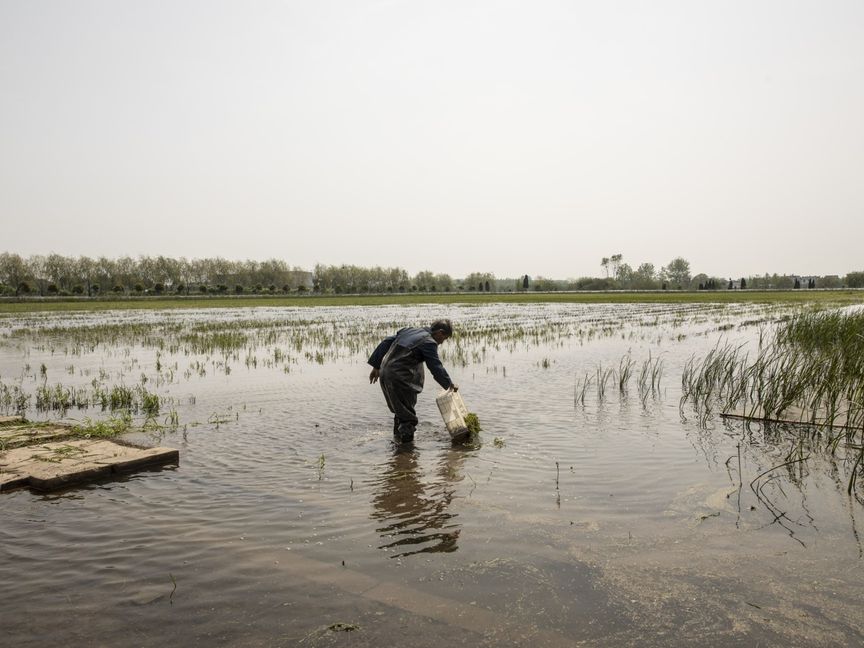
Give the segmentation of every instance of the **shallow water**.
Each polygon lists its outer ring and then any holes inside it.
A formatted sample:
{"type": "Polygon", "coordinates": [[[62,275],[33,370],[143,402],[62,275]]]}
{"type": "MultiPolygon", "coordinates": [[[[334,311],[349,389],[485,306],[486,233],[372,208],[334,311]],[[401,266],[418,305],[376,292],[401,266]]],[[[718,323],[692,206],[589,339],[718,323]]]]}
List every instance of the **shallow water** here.
{"type": "Polygon", "coordinates": [[[784,309],[734,305],[575,305],[257,309],[47,315],[0,318],[0,382],[29,395],[29,418],[107,418],[98,403],[65,411],[36,409],[39,385],[82,390],[139,385],[162,398],[158,428],[132,437],[181,449],[180,466],[47,495],[18,490],[0,497],[0,562],[2,629],[11,645],[135,645],[378,645],[410,637],[409,645],[685,645],[699,640],[710,645],[858,645],[864,640],[860,501],[846,494],[847,464],[813,449],[807,462],[769,473],[759,499],[749,483],[784,460],[793,438],[786,429],[712,419],[704,429],[688,409],[679,409],[681,369],[691,354],[704,355],[720,338],[750,344],[784,309]],[[418,404],[419,426],[413,449],[396,448],[391,441],[391,420],[378,387],[368,385],[366,357],[383,334],[439,316],[450,316],[463,335],[441,347],[445,364],[484,428],[473,445],[452,447],[433,401],[438,388],[430,378],[418,404]],[[596,385],[597,367],[617,369],[627,353],[637,365],[623,392],[612,375],[601,395],[596,385]],[[648,356],[663,361],[659,389],[640,391],[637,372],[648,356]],[[579,385],[593,376],[582,403],[579,385]]]}

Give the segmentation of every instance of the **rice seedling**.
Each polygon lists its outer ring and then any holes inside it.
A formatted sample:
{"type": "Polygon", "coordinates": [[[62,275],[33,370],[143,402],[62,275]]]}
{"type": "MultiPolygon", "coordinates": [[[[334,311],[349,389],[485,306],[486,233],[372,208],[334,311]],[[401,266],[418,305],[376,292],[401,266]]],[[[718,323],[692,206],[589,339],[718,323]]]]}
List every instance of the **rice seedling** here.
{"type": "Polygon", "coordinates": [[[71,387],[67,387],[59,383],[51,387],[44,384],[36,387],[36,409],[41,412],[50,411],[56,411],[64,413],[73,407],[77,407],[81,409],[89,406],[88,390],[71,387]]]}
{"type": "Polygon", "coordinates": [[[160,400],[157,394],[146,392],[146,390],[142,390],[141,397],[141,403],[140,408],[148,417],[152,417],[158,415],[160,407],[160,400]]]}
{"type": "Polygon", "coordinates": [[[0,381],[0,407],[4,414],[14,413],[17,414],[23,414],[29,407],[31,399],[31,395],[24,392],[19,385],[14,385],[10,386],[0,381]]]}
{"type": "MultiPolygon", "coordinates": [[[[119,385],[112,388],[107,397],[108,407],[111,411],[121,409],[131,410],[134,402],[134,394],[133,390],[123,385],[119,385]]],[[[103,403],[103,409],[105,408],[103,403]]]]}
{"type": "Polygon", "coordinates": [[[613,368],[603,369],[602,364],[598,364],[596,371],[596,378],[597,396],[598,402],[602,403],[605,398],[607,384],[610,378],[612,378],[614,372],[613,368]]]}
{"type": "Polygon", "coordinates": [[[593,380],[591,374],[587,373],[581,381],[577,379],[574,389],[574,404],[579,403],[584,407],[585,403],[586,393],[593,380]]]}
{"type": "Polygon", "coordinates": [[[171,428],[176,429],[179,425],[179,416],[176,410],[172,408],[168,414],[165,419],[165,424],[171,428]]]}
{"type": "Polygon", "coordinates": [[[619,392],[623,393],[626,389],[632,374],[632,369],[635,364],[629,353],[623,356],[619,362],[619,367],[617,376],[618,380],[619,392]]]}
{"type": "Polygon", "coordinates": [[[658,357],[653,357],[649,351],[649,357],[641,364],[637,380],[637,388],[640,400],[644,406],[647,405],[648,396],[658,396],[660,389],[660,382],[662,377],[663,365],[662,360],[658,357]]]}

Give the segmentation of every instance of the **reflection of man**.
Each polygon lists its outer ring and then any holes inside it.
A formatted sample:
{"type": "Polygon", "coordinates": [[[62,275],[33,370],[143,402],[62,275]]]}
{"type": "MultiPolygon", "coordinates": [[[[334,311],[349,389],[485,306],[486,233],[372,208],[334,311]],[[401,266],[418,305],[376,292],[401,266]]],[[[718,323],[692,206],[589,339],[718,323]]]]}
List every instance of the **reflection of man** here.
{"type": "Polygon", "coordinates": [[[412,443],[418,420],[415,411],[418,394],[423,390],[425,374],[423,364],[427,366],[435,379],[443,388],[457,390],[458,386],[453,383],[438,356],[437,347],[452,336],[452,326],[449,320],[437,320],[428,328],[403,328],[394,335],[384,339],[373,352],[368,361],[373,368],[370,374],[370,385],[379,380],[389,409],[394,415],[394,436],[402,443],[412,443]]]}
{"type": "Polygon", "coordinates": [[[396,449],[392,457],[385,466],[379,479],[377,492],[373,500],[373,518],[382,521],[383,525],[376,530],[386,542],[381,548],[397,550],[394,557],[426,552],[452,552],[457,550],[460,528],[455,522],[456,514],[447,511],[455,491],[451,482],[458,480],[458,465],[465,455],[463,450],[452,449],[445,453],[437,470],[438,480],[427,483],[422,482],[417,452],[407,451],[402,447],[396,449]]]}

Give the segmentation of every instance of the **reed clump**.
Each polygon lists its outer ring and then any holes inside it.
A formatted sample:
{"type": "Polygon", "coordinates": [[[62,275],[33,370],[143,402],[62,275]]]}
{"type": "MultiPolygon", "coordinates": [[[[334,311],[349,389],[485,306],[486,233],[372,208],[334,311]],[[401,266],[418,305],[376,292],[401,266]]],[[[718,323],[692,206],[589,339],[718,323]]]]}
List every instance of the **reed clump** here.
{"type": "Polygon", "coordinates": [[[719,344],[702,359],[690,358],[683,371],[681,406],[682,416],[687,403],[691,404],[701,424],[705,425],[717,406],[724,412],[736,411],[746,418],[768,420],[789,420],[809,424],[804,430],[823,440],[826,448],[835,453],[840,443],[853,462],[849,486],[850,493],[864,461],[864,311],[810,311],[793,316],[783,321],[770,333],[764,329],[760,330],[758,348],[751,354],[743,345],[719,344]]]}

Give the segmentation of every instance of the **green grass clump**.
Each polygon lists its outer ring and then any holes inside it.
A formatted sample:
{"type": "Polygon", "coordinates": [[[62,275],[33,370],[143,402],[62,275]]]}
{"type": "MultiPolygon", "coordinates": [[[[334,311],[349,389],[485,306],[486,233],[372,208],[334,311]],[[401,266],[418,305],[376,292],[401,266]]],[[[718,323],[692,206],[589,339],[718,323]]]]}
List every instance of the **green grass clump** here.
{"type": "Polygon", "coordinates": [[[466,426],[470,433],[474,434],[478,433],[482,429],[480,425],[478,416],[474,413],[468,413],[465,417],[466,426]]]}
{"type": "Polygon", "coordinates": [[[87,438],[110,438],[115,437],[129,430],[132,424],[132,416],[125,411],[122,415],[105,420],[97,421],[87,418],[80,424],[72,427],[73,434],[78,437],[87,438]]]}

